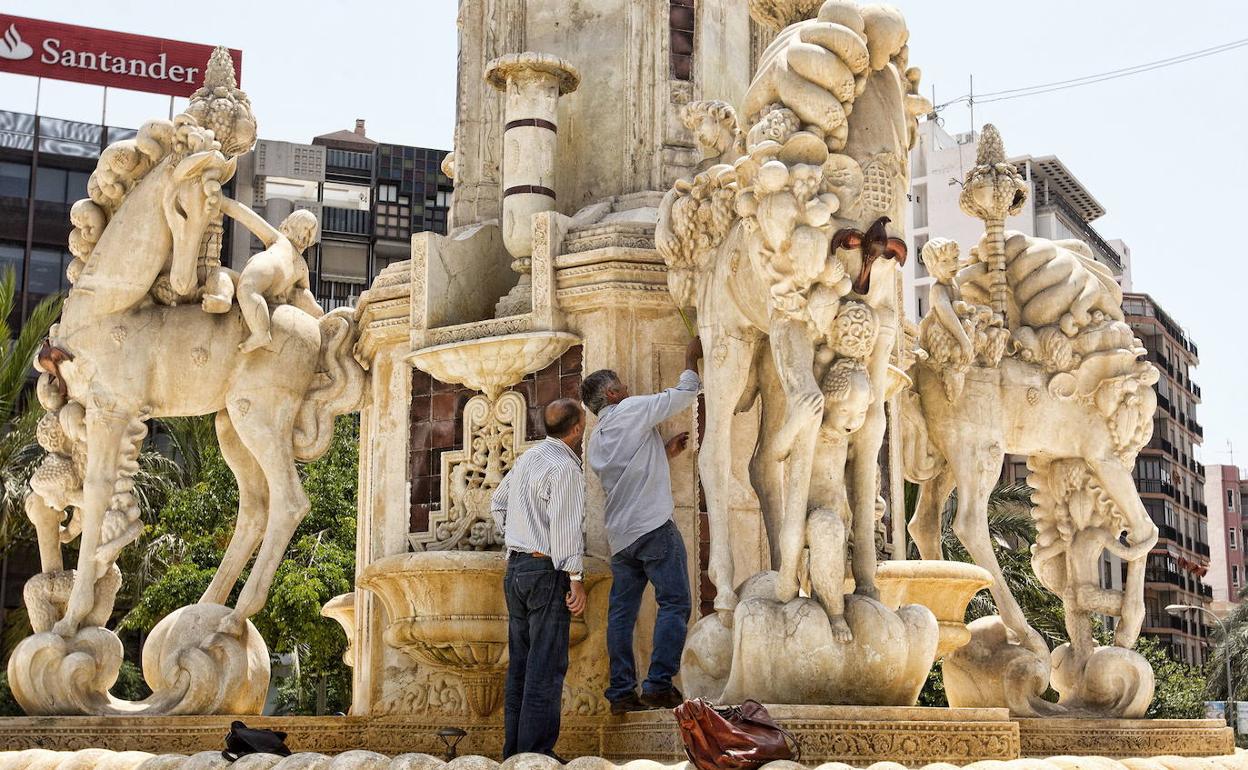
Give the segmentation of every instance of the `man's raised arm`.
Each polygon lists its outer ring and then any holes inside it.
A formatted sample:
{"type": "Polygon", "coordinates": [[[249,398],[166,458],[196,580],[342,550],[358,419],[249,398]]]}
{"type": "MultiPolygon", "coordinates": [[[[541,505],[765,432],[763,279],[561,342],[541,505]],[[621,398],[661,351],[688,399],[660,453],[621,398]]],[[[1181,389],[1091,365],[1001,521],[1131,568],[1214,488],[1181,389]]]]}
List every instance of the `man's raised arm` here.
{"type": "Polygon", "coordinates": [[[247,206],[227,197],[222,197],[221,211],[237,221],[244,226],[258,238],[267,249],[281,237],[279,231],[247,206]]]}
{"type": "Polygon", "coordinates": [[[702,350],[700,338],[696,337],[691,340],[686,349],[685,362],[686,367],[680,377],[676,386],[653,395],[632,397],[626,400],[631,410],[637,409],[646,427],[653,427],[691,407],[696,401],[701,382],[697,372],[697,363],[702,357],[702,350]]]}

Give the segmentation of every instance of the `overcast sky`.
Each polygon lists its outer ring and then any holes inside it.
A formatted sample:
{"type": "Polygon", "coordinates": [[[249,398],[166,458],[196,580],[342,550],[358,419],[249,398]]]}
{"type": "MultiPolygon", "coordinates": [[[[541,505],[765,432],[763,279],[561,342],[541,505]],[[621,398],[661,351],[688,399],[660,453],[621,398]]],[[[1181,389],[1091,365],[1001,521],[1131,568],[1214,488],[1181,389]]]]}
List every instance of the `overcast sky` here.
{"type": "MultiPolygon", "coordinates": [[[[1010,154],[1058,155],[1109,212],[1094,225],[1107,238],[1123,238],[1132,249],[1136,291],[1147,291],[1187,329],[1200,348],[1201,364],[1193,376],[1205,396],[1197,418],[1205,426],[1204,462],[1229,462],[1228,442],[1234,442],[1237,463],[1248,466],[1248,410],[1241,399],[1248,382],[1248,234],[1244,232],[1248,162],[1244,125],[1248,112],[1240,84],[1248,64],[1248,47],[1130,77],[1029,98],[976,105],[975,123],[990,121],[1000,127],[1010,154]]],[[[409,0],[405,2],[246,2],[223,0],[200,6],[143,1],[6,0],[3,10],[14,14],[243,49],[243,86],[252,99],[264,138],[300,141],[367,119],[368,135],[382,141],[449,149],[454,119],[456,36],[454,0],[409,0]]],[[[1190,0],[1184,3],[1149,0],[902,0],[911,30],[911,63],[923,69],[923,90],[941,102],[966,94],[971,74],[979,94],[1063,80],[1167,58],[1248,37],[1248,2],[1190,0]]],[[[59,117],[100,120],[100,88],[44,81],[40,112],[59,117]]],[[[167,113],[168,97],[109,90],[107,122],[128,127],[167,113]]],[[[34,79],[0,74],[0,109],[34,111],[34,79]]],[[[952,133],[970,129],[969,111],[960,104],[942,113],[952,133]]]]}

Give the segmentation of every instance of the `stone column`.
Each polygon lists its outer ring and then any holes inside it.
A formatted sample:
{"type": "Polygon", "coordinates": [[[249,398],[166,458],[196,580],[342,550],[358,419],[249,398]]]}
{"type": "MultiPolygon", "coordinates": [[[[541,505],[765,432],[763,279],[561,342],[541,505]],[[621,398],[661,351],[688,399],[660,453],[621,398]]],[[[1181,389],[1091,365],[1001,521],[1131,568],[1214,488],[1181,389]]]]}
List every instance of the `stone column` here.
{"type": "Polygon", "coordinates": [[[491,62],[485,73],[486,81],[505,94],[502,181],[503,213],[502,228],[504,244],[514,260],[511,267],[521,275],[518,285],[497,304],[496,315],[500,317],[530,312],[532,305],[530,269],[533,244],[532,223],[534,215],[555,209],[556,199],[555,185],[558,103],[561,96],[576,90],[581,79],[575,68],[559,57],[533,52],[505,55],[491,62]]]}

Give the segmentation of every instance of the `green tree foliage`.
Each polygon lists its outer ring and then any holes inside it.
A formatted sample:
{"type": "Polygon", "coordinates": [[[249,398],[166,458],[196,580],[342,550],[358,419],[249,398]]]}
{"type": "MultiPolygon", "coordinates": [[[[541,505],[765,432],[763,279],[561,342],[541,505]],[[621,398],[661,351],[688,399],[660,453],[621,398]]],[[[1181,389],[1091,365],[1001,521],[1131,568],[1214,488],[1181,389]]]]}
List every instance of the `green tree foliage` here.
{"type": "Polygon", "coordinates": [[[1156,686],[1153,700],[1146,714],[1148,718],[1195,719],[1204,717],[1204,707],[1206,683],[1205,675],[1200,669],[1175,660],[1165,648],[1152,638],[1143,637],[1138,641],[1135,649],[1148,661],[1154,671],[1156,686]]]}
{"type": "Polygon", "coordinates": [[[1211,699],[1225,700],[1227,696],[1226,661],[1229,656],[1231,663],[1232,699],[1238,701],[1248,701],[1248,586],[1238,594],[1238,605],[1222,620],[1227,633],[1224,637],[1219,630],[1207,664],[1208,689],[1207,694],[1211,699]]]}
{"type": "Polygon", "coordinates": [[[8,322],[15,312],[17,298],[15,273],[10,269],[0,275],[0,426],[0,498],[0,556],[5,555],[16,543],[29,541],[32,531],[24,510],[24,502],[30,477],[43,453],[35,440],[35,427],[43,411],[35,399],[26,397],[34,358],[60,312],[61,298],[57,295],[46,298],[35,306],[22,328],[15,334],[8,322]]]}

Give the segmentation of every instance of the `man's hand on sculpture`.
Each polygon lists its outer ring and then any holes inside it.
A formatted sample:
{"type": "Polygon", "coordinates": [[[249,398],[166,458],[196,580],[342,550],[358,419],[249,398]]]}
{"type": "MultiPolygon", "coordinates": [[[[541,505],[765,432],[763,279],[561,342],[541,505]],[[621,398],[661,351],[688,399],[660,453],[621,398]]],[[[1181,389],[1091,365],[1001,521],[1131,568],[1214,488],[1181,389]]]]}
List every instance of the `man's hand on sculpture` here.
{"type": "Polygon", "coordinates": [[[665,452],[668,459],[672,459],[680,454],[687,448],[690,435],[687,431],[678,434],[672,437],[665,442],[665,452]]]}
{"type": "Polygon", "coordinates": [[[570,612],[577,617],[583,615],[587,600],[586,592],[582,581],[574,580],[570,582],[570,589],[565,598],[565,603],[570,612]]]}
{"type": "Polygon", "coordinates": [[[687,345],[685,355],[685,369],[697,372],[697,364],[703,357],[702,343],[699,336],[694,336],[687,345]]]}

